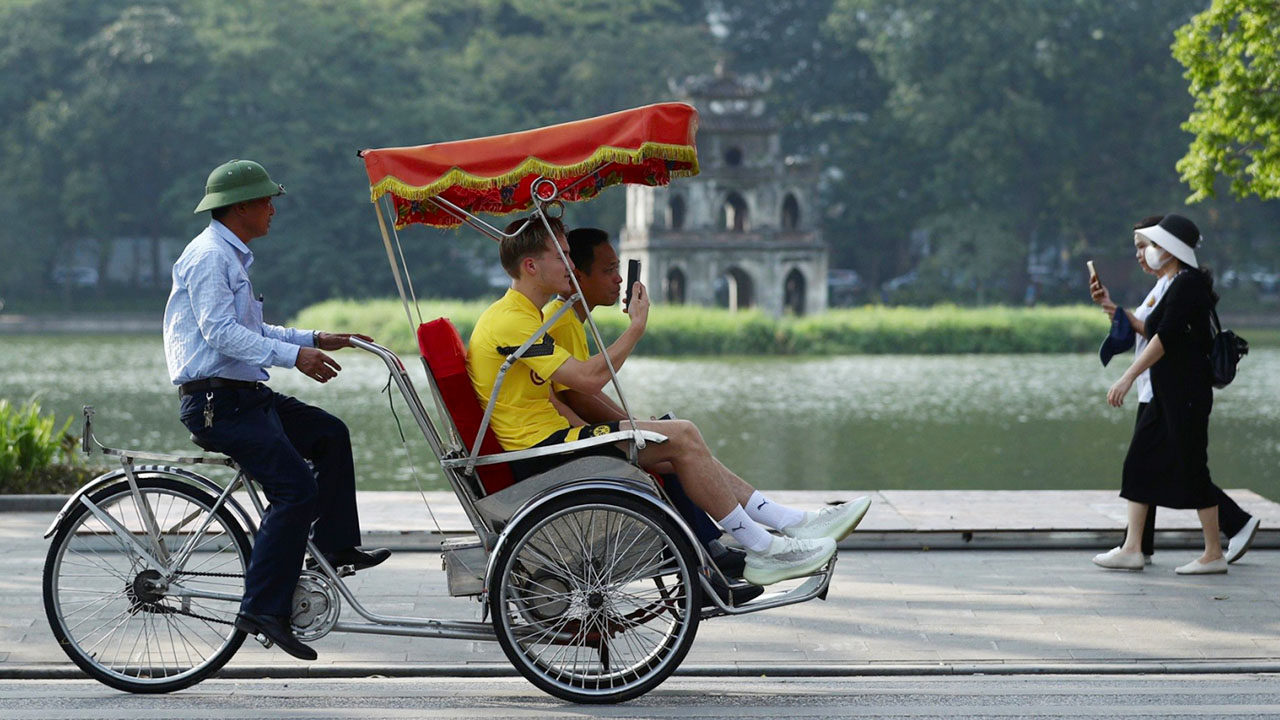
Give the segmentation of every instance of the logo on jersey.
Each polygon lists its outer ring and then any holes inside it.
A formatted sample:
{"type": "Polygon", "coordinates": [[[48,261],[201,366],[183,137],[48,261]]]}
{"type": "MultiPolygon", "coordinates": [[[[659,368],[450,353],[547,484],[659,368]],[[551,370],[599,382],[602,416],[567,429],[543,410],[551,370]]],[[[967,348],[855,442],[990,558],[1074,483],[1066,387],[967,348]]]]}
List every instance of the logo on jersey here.
{"type": "Polygon", "coordinates": [[[529,372],[531,381],[536,385],[540,386],[545,384],[546,380],[542,378],[535,372],[531,369],[529,372]]]}
{"type": "Polygon", "coordinates": [[[608,434],[612,429],[607,425],[598,425],[593,428],[592,433],[593,436],[602,436],[608,434]]]}

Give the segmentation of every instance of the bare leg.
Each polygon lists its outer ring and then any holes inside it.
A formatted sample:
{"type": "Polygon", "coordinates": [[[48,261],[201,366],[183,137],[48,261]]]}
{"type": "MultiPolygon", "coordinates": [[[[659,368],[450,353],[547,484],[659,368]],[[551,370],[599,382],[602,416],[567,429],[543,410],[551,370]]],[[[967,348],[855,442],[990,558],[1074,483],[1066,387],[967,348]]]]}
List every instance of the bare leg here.
{"type": "Polygon", "coordinates": [[[642,421],[637,423],[639,428],[665,434],[669,439],[664,443],[649,443],[639,454],[640,465],[647,469],[657,468],[668,462],[682,480],[686,493],[693,502],[714,518],[723,518],[749,499],[754,489],[726,468],[712,456],[696,426],[686,420],[642,421]]]}
{"type": "Polygon", "coordinates": [[[1214,506],[1207,508],[1202,508],[1197,511],[1205,538],[1205,550],[1200,559],[1200,563],[1208,563],[1219,559],[1223,557],[1219,524],[1218,506],[1214,506]]]}
{"type": "MultiPolygon", "coordinates": [[[[1128,501],[1128,524],[1124,543],[1122,547],[1125,552],[1141,552],[1142,535],[1148,510],[1148,505],[1132,501],[1128,501]]],[[[1214,523],[1216,529],[1216,515],[1214,523]]]]}

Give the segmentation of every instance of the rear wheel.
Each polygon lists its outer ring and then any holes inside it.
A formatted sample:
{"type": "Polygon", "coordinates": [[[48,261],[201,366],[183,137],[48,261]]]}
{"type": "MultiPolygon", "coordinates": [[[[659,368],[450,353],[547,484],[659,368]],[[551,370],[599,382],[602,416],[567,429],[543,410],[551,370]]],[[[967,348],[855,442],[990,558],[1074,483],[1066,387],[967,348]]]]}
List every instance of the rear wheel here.
{"type": "Polygon", "coordinates": [[[206,492],[158,472],[137,473],[139,491],[156,522],[160,535],[154,539],[147,531],[146,512],[123,480],[94,493],[90,498],[110,524],[81,504],[70,510],[53,539],[44,567],[43,592],[46,612],[53,634],[67,655],[87,674],[116,689],[140,693],[168,692],[191,686],[222,667],[240,647],[246,635],[233,625],[244,590],[244,575],[250,553],[249,538],[225,507],[209,517],[215,499],[206,492]],[[133,540],[166,564],[164,569],[153,568],[137,552],[133,540]],[[191,549],[182,567],[175,570],[171,565],[184,548],[191,549]]]}
{"type": "Polygon", "coordinates": [[[488,597],[498,640],[513,665],[538,688],[565,700],[584,703],[621,702],[644,694],[665,680],[680,664],[694,640],[699,620],[700,596],[696,578],[697,556],[682,529],[649,502],[624,494],[595,491],[555,499],[514,527],[498,558],[488,597]]]}

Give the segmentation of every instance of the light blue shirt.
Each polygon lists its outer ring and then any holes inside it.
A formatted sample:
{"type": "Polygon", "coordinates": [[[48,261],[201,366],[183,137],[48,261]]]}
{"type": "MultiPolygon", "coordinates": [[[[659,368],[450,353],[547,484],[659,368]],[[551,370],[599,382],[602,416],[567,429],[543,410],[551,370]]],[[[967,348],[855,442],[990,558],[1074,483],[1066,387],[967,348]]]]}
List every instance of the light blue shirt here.
{"type": "Polygon", "coordinates": [[[312,331],[265,324],[262,319],[262,301],[254,295],[248,272],[254,257],[248,246],[223,224],[213,219],[207,228],[190,242],[173,266],[171,292],[165,310],[163,336],[168,373],[174,385],[213,377],[247,381],[265,381],[270,377],[264,368],[272,366],[294,368],[300,347],[314,347],[312,331]]]}

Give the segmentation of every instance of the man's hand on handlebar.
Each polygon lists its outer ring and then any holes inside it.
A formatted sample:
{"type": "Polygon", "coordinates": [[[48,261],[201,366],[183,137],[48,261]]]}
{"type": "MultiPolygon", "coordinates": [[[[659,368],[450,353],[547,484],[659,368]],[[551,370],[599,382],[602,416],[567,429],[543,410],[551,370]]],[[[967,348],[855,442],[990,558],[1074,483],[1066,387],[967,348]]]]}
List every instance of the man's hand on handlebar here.
{"type": "Polygon", "coordinates": [[[320,383],[324,383],[336,376],[341,369],[339,364],[321,350],[314,348],[300,348],[296,362],[296,369],[320,383]]]}
{"type": "Polygon", "coordinates": [[[351,339],[354,337],[372,343],[373,339],[367,335],[355,333],[338,333],[318,332],[316,347],[322,350],[336,350],[347,347],[352,347],[351,339]]]}

